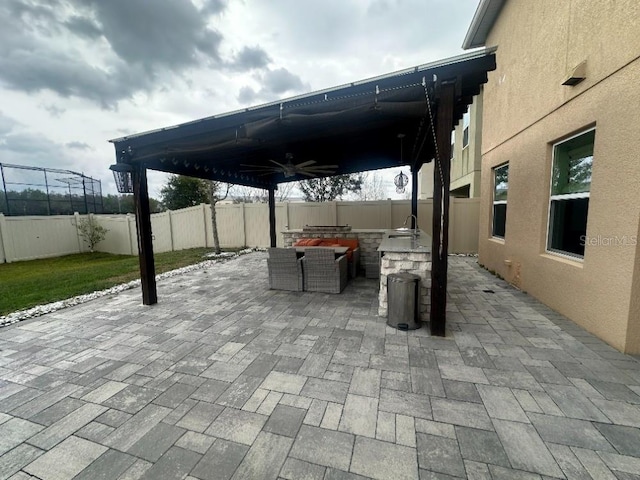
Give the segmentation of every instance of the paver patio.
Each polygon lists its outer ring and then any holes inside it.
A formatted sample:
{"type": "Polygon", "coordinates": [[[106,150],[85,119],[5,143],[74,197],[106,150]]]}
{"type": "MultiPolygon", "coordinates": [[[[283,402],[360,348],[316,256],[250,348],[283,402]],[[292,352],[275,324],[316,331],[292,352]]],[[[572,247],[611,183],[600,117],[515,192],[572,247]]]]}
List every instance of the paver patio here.
{"type": "Polygon", "coordinates": [[[0,478],[56,480],[73,479],[332,479],[520,479],[549,478],[637,479],[640,471],[640,363],[612,348],[548,308],[479,268],[473,258],[450,257],[448,337],[430,337],[427,328],[405,333],[386,327],[386,320],[377,316],[377,282],[358,277],[341,295],[271,291],[267,289],[265,253],[254,253],[202,270],[160,281],[158,305],[144,307],[137,289],[67,309],[0,330],[0,478]]]}

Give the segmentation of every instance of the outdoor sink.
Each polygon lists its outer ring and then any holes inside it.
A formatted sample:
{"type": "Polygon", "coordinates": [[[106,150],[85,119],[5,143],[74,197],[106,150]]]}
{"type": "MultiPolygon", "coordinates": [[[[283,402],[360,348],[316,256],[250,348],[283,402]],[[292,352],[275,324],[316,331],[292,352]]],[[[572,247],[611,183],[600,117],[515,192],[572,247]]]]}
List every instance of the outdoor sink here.
{"type": "Polygon", "coordinates": [[[401,228],[397,228],[392,231],[393,232],[388,234],[388,238],[412,237],[416,237],[420,235],[418,230],[402,227],[401,228]]]}

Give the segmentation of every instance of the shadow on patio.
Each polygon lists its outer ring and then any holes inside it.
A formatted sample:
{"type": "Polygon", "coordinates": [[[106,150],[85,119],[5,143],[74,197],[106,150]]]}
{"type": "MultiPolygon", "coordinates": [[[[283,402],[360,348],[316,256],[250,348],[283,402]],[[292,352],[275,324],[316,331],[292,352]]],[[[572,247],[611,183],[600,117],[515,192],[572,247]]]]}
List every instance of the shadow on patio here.
{"type": "Polygon", "coordinates": [[[427,328],[405,333],[386,327],[386,320],[377,316],[377,281],[358,278],[340,295],[271,291],[267,289],[265,253],[256,253],[159,282],[160,303],[151,307],[141,306],[137,289],[60,311],[0,331],[0,478],[83,479],[191,478],[202,479],[342,479],[367,477],[380,479],[561,477],[632,478],[640,471],[640,367],[636,360],[618,352],[548,308],[479,268],[474,258],[450,257],[447,338],[429,337],[427,328]]]}

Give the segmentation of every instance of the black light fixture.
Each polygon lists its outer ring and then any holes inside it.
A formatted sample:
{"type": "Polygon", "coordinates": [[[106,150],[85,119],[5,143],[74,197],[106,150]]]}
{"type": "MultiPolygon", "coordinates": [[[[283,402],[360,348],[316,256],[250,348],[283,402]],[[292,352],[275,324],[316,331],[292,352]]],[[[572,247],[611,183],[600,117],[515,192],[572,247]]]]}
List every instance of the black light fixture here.
{"type": "Polygon", "coordinates": [[[396,187],[396,192],[399,193],[404,193],[405,191],[405,187],[407,186],[408,182],[408,177],[401,170],[400,172],[394,179],[394,183],[396,187]]]}
{"type": "Polygon", "coordinates": [[[132,165],[124,163],[117,163],[110,166],[109,168],[113,173],[116,186],[118,193],[133,193],[133,184],[132,173],[134,169],[132,165]]]}
{"type": "MultiPolygon", "coordinates": [[[[408,183],[408,178],[401,170],[400,173],[394,177],[394,184],[396,187],[396,193],[404,193],[406,187],[408,183]]],[[[403,140],[406,134],[400,133],[396,136],[400,141],[400,161],[401,165],[403,162],[403,140]]]]}

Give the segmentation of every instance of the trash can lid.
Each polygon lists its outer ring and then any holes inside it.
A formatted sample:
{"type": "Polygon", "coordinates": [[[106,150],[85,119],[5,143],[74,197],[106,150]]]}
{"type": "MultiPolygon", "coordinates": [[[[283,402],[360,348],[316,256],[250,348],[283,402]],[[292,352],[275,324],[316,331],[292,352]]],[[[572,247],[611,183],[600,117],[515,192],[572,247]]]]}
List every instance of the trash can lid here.
{"type": "Polygon", "coordinates": [[[415,282],[420,280],[420,276],[406,272],[402,272],[398,273],[394,273],[387,276],[388,281],[397,282],[408,283],[415,282]]]}

